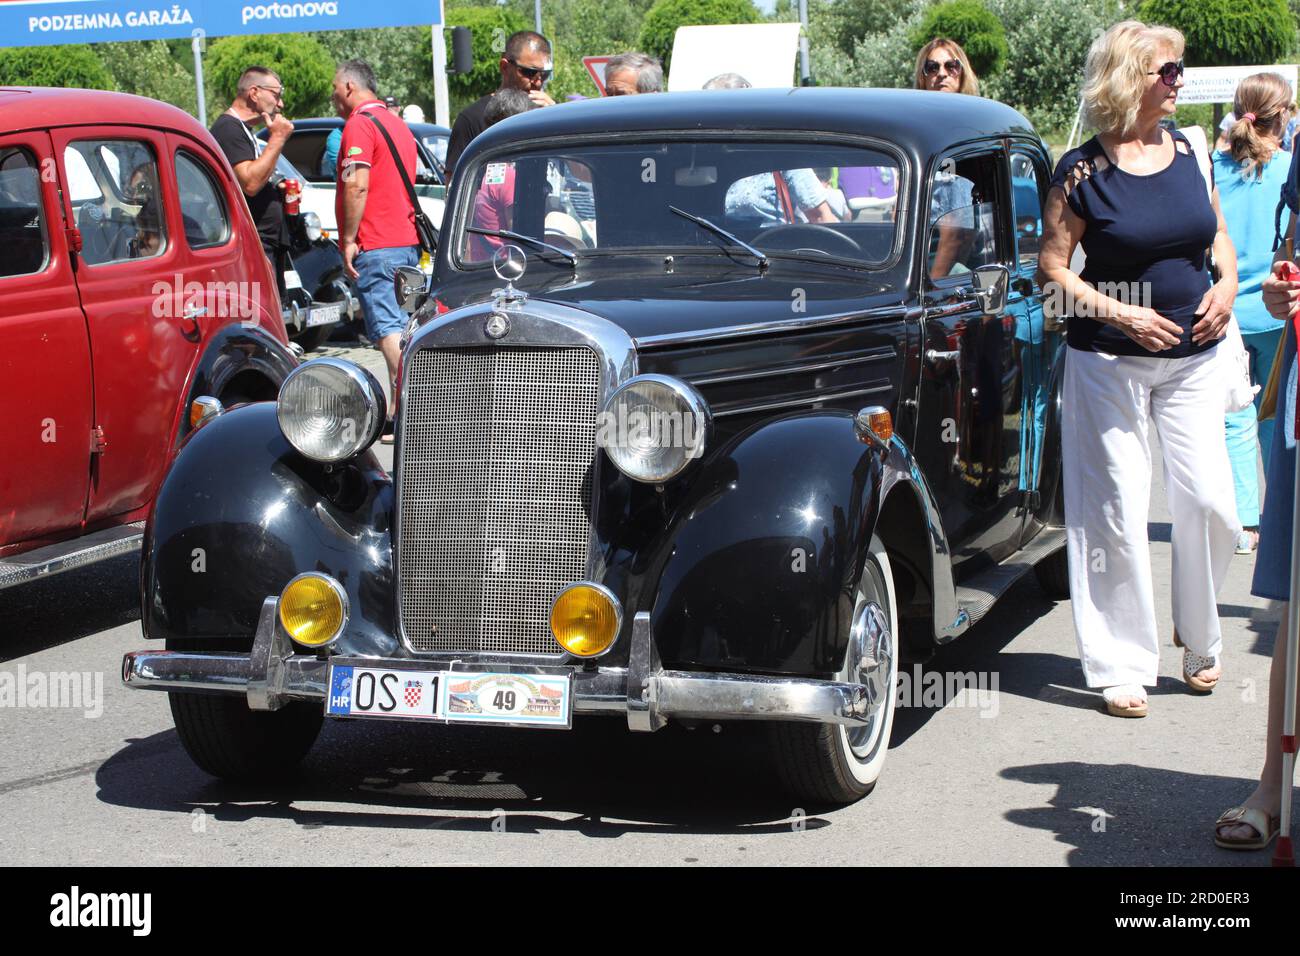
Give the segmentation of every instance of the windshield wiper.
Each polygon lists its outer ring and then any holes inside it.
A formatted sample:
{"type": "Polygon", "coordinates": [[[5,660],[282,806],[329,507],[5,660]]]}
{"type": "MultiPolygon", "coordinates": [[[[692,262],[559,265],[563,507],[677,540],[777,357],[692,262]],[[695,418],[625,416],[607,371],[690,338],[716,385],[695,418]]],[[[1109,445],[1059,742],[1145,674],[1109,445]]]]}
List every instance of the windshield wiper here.
{"type": "Polygon", "coordinates": [[[529,243],[556,253],[568,259],[572,268],[576,271],[577,256],[572,252],[533,237],[507,230],[490,230],[477,227],[467,227],[468,232],[480,235],[529,243]]]}
{"type": "Polygon", "coordinates": [[[668,207],[670,211],[710,231],[750,254],[755,258],[760,272],[765,272],[769,265],[768,256],[725,229],[706,219],[687,212],[670,204],[668,207]]]}

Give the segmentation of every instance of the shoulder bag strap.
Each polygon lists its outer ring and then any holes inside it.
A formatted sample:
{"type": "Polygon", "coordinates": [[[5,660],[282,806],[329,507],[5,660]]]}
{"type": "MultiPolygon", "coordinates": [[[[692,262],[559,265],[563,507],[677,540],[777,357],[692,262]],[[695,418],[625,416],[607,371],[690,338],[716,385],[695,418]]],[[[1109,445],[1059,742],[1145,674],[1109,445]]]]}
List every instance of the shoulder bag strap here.
{"type": "Polygon", "coordinates": [[[365,111],[364,115],[374,123],[386,142],[403,183],[405,187],[414,212],[419,213],[420,208],[414,188],[392,138],[380,120],[371,113],[365,111]]]}

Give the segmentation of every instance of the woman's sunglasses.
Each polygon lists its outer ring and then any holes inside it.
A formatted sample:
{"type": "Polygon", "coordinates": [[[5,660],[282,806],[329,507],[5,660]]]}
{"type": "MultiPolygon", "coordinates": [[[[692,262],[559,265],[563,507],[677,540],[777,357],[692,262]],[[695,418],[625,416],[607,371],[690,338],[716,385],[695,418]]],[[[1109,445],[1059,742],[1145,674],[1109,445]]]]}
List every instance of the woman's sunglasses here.
{"type": "Polygon", "coordinates": [[[1168,87],[1174,87],[1179,79],[1184,73],[1184,61],[1181,59],[1177,61],[1171,61],[1164,63],[1157,71],[1147,71],[1146,75],[1159,75],[1161,82],[1168,87]]]}
{"type": "Polygon", "coordinates": [[[937,74],[941,66],[945,67],[947,74],[957,76],[962,74],[962,65],[960,61],[955,59],[951,59],[942,64],[938,61],[928,59],[924,62],[923,69],[924,76],[933,76],[937,74]]]}

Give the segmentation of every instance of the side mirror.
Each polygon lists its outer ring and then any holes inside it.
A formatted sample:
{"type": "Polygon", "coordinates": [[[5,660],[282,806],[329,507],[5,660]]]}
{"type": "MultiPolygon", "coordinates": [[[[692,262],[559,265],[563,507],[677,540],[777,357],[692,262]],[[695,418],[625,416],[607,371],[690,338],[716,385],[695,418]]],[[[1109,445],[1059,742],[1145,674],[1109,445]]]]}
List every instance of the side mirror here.
{"type": "Polygon", "coordinates": [[[1010,281],[1010,274],[1008,268],[1002,265],[984,265],[976,268],[973,273],[974,283],[974,294],[984,315],[993,316],[1002,315],[1006,308],[1010,281]]]}
{"type": "Polygon", "coordinates": [[[395,296],[399,307],[408,314],[414,314],[424,304],[428,297],[426,276],[418,267],[400,266],[395,270],[394,279],[395,296]]]}

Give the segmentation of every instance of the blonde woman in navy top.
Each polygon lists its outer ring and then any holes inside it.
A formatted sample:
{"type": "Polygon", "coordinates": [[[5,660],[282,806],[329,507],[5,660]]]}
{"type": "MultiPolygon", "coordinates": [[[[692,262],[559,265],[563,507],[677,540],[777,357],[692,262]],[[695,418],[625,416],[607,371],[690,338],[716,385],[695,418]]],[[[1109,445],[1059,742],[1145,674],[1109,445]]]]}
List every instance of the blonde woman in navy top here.
{"type": "Polygon", "coordinates": [[[1083,91],[1085,116],[1098,135],[1060,159],[1044,215],[1045,234],[1038,278],[1069,305],[1062,411],[1064,501],[1073,616],[1087,686],[1101,688],[1108,713],[1135,718],[1147,714],[1146,687],[1156,685],[1160,646],[1147,539],[1151,468],[1148,438],[1153,428],[1159,436],[1172,519],[1174,641],[1184,643],[1183,678],[1196,691],[1211,691],[1220,677],[1220,630],[1216,601],[1239,531],[1223,427],[1227,381],[1214,351],[1230,317],[1237,288],[1236,256],[1214,193],[1212,199],[1187,139],[1160,127],[1161,120],[1173,115],[1182,83],[1184,38],[1177,30],[1125,20],[1094,41],[1086,61],[1083,91]],[[1088,257],[1081,276],[1068,268],[1076,244],[1088,257]],[[1220,277],[1212,283],[1207,255],[1211,248],[1220,277]]]}

